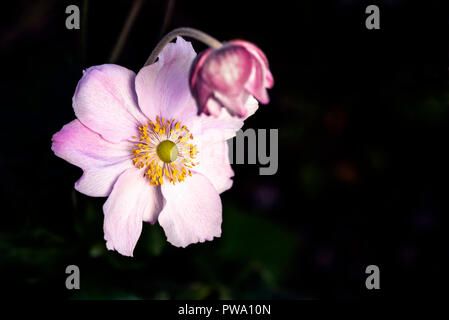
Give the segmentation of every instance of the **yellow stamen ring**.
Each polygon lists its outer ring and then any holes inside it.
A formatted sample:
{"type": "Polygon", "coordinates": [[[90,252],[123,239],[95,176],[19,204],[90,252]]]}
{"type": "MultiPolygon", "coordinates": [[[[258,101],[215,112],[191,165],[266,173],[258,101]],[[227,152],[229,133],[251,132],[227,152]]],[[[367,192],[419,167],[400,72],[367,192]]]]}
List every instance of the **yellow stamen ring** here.
{"type": "Polygon", "coordinates": [[[148,123],[138,127],[139,133],[139,137],[132,137],[136,141],[132,150],[133,156],[133,163],[137,168],[144,169],[144,176],[147,176],[151,184],[155,186],[163,184],[164,176],[173,183],[184,181],[187,175],[191,176],[191,168],[199,163],[194,161],[196,156],[199,152],[196,146],[188,142],[193,139],[193,136],[186,127],[173,119],[169,120],[162,119],[158,116],[155,122],[149,121],[148,123]]]}

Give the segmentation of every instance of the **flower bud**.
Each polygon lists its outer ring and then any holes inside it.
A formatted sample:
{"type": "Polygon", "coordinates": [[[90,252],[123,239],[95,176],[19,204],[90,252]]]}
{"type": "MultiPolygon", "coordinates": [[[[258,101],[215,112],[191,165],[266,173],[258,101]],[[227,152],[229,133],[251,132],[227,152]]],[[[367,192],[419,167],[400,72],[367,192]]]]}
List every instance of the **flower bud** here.
{"type": "Polygon", "coordinates": [[[242,40],[235,40],[223,44],[222,48],[216,49],[210,48],[197,56],[191,67],[189,81],[191,92],[197,103],[199,113],[203,112],[215,116],[219,115],[222,107],[226,108],[231,115],[235,115],[242,118],[247,116],[247,109],[245,105],[250,95],[254,96],[260,103],[265,104],[269,103],[269,97],[266,89],[272,87],[274,83],[273,77],[269,69],[267,58],[261,50],[253,44],[242,40]]]}

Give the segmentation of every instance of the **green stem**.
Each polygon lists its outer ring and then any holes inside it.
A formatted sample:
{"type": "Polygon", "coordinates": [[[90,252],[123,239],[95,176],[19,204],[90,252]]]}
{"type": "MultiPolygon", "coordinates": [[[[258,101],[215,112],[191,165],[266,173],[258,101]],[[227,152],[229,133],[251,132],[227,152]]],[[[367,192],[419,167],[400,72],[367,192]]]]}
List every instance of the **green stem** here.
{"type": "Polygon", "coordinates": [[[157,58],[159,54],[168,43],[178,36],[184,36],[188,37],[193,38],[200,41],[213,48],[217,49],[221,47],[223,44],[216,39],[205,33],[199,30],[191,28],[184,27],[178,28],[170,32],[163,37],[156,46],[147,60],[144,66],[150,65],[150,64],[154,63],[157,58]]]}

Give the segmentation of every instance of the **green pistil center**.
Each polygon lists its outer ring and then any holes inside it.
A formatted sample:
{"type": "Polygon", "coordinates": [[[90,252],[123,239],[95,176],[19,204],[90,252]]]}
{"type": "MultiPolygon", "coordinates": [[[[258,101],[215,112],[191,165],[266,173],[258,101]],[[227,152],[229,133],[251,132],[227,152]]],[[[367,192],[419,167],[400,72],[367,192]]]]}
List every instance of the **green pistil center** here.
{"type": "Polygon", "coordinates": [[[158,146],[157,147],[157,154],[162,161],[166,163],[169,163],[175,161],[178,156],[178,149],[175,143],[169,140],[165,140],[161,142],[160,142],[158,146]]]}

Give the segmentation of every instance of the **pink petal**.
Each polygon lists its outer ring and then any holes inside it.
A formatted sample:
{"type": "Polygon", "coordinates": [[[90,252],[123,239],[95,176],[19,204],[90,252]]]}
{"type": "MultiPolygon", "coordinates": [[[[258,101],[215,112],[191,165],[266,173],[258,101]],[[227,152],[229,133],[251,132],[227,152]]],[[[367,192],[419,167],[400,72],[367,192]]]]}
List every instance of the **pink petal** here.
{"type": "Polygon", "coordinates": [[[242,128],[245,119],[255,113],[258,108],[258,102],[250,95],[245,105],[246,111],[246,117],[240,118],[231,116],[225,107],[221,109],[217,116],[212,116],[202,113],[194,123],[188,128],[195,137],[200,137],[204,140],[217,141],[224,141],[234,137],[237,131],[242,128]]]}
{"type": "Polygon", "coordinates": [[[252,43],[246,41],[240,40],[233,40],[235,41],[231,41],[227,44],[234,45],[239,45],[243,47],[249,51],[253,56],[255,58],[260,62],[263,68],[264,78],[264,87],[269,88],[273,87],[274,83],[274,81],[273,77],[269,68],[268,60],[262,50],[252,43]]]}
{"type": "Polygon", "coordinates": [[[126,142],[114,144],[102,139],[101,136],[87,128],[78,120],[74,120],[66,125],[52,137],[52,150],[56,155],[73,164],[83,169],[84,173],[82,177],[75,183],[75,188],[80,192],[90,196],[107,196],[111,191],[113,185],[121,173],[128,168],[132,166],[130,144],[126,142]]]}
{"type": "Polygon", "coordinates": [[[213,52],[213,48],[209,48],[197,55],[192,64],[189,75],[189,84],[191,89],[193,90],[197,85],[198,81],[200,81],[200,75],[199,75],[204,64],[207,59],[208,56],[213,52]]]}
{"type": "Polygon", "coordinates": [[[111,142],[118,142],[128,139],[136,134],[139,122],[145,122],[145,118],[138,107],[135,92],[134,85],[135,73],[118,65],[106,64],[105,65],[95,66],[90,68],[85,71],[82,78],[79,82],[73,98],[73,108],[78,119],[86,126],[90,129],[98,133],[105,139],[111,142]]]}
{"type": "Polygon", "coordinates": [[[169,43],[163,50],[159,56],[159,60],[151,65],[145,67],[140,70],[136,77],[136,88],[139,104],[143,111],[150,119],[155,120],[156,116],[160,116],[169,119],[174,118],[188,125],[190,120],[195,116],[197,109],[195,102],[190,92],[188,81],[190,67],[196,55],[191,43],[186,41],[178,36],[176,43],[169,43]]]}
{"type": "Polygon", "coordinates": [[[216,106],[219,108],[213,108],[215,107],[210,105],[213,95],[213,91],[201,78],[197,77],[197,81],[191,83],[191,87],[190,87],[192,95],[196,101],[198,109],[198,114],[203,112],[207,114],[214,114],[216,110],[219,110],[223,107],[220,105],[216,106]]]}
{"type": "Polygon", "coordinates": [[[228,41],[228,45],[236,45],[244,47],[247,50],[253,55],[261,60],[268,69],[268,61],[263,51],[254,44],[250,42],[242,40],[233,40],[229,42],[228,41]]]}
{"type": "Polygon", "coordinates": [[[245,105],[246,111],[246,116],[242,119],[245,120],[256,112],[259,106],[258,102],[253,96],[249,96],[249,97],[245,105]]]}
{"type": "Polygon", "coordinates": [[[245,88],[258,100],[262,103],[265,104],[269,103],[269,97],[264,85],[264,75],[263,68],[261,64],[257,59],[253,58],[253,68],[250,76],[247,83],[246,82],[245,88]]]}
{"type": "MultiPolygon", "coordinates": [[[[247,114],[243,117],[235,117],[231,115],[228,109],[224,108],[222,104],[220,103],[214,98],[209,99],[207,106],[209,113],[210,114],[219,119],[216,119],[216,122],[208,118],[207,122],[213,123],[214,126],[218,123],[223,123],[224,125],[223,129],[235,128],[235,131],[241,128],[243,124],[242,120],[245,120],[255,113],[259,106],[258,102],[253,96],[249,95],[244,105],[242,114],[247,114]]],[[[235,136],[235,133],[229,136],[229,138],[235,136]]],[[[205,128],[209,128],[209,126],[205,126],[205,128]]]]}
{"type": "Polygon", "coordinates": [[[96,197],[104,197],[108,196],[111,192],[114,184],[121,173],[127,169],[132,167],[131,161],[124,161],[116,163],[110,165],[106,165],[98,168],[89,169],[85,169],[82,176],[80,178],[75,184],[74,188],[79,192],[89,196],[96,197]]]}
{"type": "Polygon", "coordinates": [[[229,161],[228,145],[226,141],[219,141],[217,142],[204,140],[200,137],[197,141],[198,148],[200,151],[198,159],[199,164],[193,168],[194,171],[203,174],[214,186],[217,192],[221,193],[231,188],[233,182],[232,178],[234,174],[229,161]]]}
{"type": "Polygon", "coordinates": [[[118,251],[121,255],[133,256],[133,251],[141,233],[142,227],[142,221],[155,222],[163,204],[163,199],[161,196],[159,188],[150,185],[148,179],[143,177],[143,171],[136,168],[130,168],[120,175],[108,199],[104,205],[103,210],[105,215],[104,226],[104,235],[108,249],[118,251]]]}
{"type": "Polygon", "coordinates": [[[201,242],[221,236],[222,209],[220,197],[213,185],[209,182],[207,178],[200,174],[193,173],[191,177],[189,177],[184,181],[175,185],[168,183],[164,183],[161,188],[166,202],[164,209],[160,213],[158,220],[165,232],[168,241],[175,246],[180,247],[185,247],[192,243],[201,242]]]}
{"type": "Polygon", "coordinates": [[[219,92],[214,92],[214,98],[222,104],[228,111],[232,116],[237,116],[241,118],[246,117],[246,112],[245,105],[249,96],[248,91],[242,90],[238,95],[234,96],[229,95],[225,95],[219,92]]]}
{"type": "Polygon", "coordinates": [[[204,105],[206,106],[203,108],[203,112],[207,115],[209,115],[209,114],[215,117],[219,117],[220,114],[223,107],[223,105],[213,97],[209,97],[206,103],[204,105]]]}
{"type": "Polygon", "coordinates": [[[206,115],[204,113],[200,115],[195,123],[189,128],[194,137],[200,137],[205,140],[216,141],[224,141],[231,138],[235,136],[237,131],[243,126],[243,119],[232,117],[226,109],[222,108],[221,112],[219,113],[218,117],[206,115]]]}

